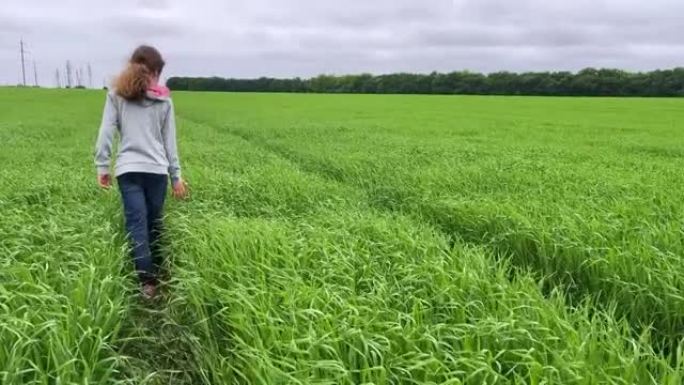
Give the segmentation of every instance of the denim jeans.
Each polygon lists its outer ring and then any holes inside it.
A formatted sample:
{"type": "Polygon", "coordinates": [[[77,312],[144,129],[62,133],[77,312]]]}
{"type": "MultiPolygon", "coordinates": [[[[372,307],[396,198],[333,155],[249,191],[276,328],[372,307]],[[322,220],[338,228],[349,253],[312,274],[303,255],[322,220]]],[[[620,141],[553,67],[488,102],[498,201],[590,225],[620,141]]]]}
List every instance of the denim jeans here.
{"type": "Polygon", "coordinates": [[[121,194],[123,203],[126,229],[132,249],[133,258],[136,270],[142,283],[155,283],[161,261],[159,240],[162,229],[162,215],[168,181],[166,175],[157,174],[132,172],[118,176],[118,184],[121,194]]]}

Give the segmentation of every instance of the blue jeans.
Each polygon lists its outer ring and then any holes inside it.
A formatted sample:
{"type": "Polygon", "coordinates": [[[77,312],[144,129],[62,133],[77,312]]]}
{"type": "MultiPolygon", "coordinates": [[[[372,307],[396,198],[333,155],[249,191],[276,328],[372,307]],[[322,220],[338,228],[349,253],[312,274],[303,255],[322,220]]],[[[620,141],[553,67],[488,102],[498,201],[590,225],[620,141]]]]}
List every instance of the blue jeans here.
{"type": "Polygon", "coordinates": [[[161,260],[159,240],[162,229],[162,215],[168,181],[166,175],[136,172],[123,174],[117,177],[123,203],[126,229],[131,246],[136,270],[142,283],[156,283],[158,271],[161,260]]]}

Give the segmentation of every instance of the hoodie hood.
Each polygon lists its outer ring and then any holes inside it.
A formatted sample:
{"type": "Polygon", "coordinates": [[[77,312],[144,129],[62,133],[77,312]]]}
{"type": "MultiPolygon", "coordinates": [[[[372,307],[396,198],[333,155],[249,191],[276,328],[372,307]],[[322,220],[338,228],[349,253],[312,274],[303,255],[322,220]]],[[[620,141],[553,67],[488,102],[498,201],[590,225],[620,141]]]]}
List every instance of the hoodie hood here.
{"type": "Polygon", "coordinates": [[[162,101],[170,99],[170,91],[168,87],[157,84],[149,87],[146,93],[147,98],[154,100],[160,100],[162,101]]]}

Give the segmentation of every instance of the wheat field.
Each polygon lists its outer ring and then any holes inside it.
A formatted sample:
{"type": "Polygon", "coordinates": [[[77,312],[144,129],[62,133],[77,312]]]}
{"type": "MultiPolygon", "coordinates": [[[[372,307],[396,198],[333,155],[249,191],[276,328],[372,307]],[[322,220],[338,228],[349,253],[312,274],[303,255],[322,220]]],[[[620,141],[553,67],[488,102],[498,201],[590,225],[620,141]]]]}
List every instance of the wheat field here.
{"type": "Polygon", "coordinates": [[[681,384],[684,378],[684,173],[684,100],[662,99],[175,93],[181,161],[191,189],[191,199],[167,204],[165,243],[169,276],[157,301],[150,303],[139,298],[126,243],[118,192],[97,189],[93,161],[94,143],[105,96],[102,91],[0,88],[0,384],[681,384]]]}

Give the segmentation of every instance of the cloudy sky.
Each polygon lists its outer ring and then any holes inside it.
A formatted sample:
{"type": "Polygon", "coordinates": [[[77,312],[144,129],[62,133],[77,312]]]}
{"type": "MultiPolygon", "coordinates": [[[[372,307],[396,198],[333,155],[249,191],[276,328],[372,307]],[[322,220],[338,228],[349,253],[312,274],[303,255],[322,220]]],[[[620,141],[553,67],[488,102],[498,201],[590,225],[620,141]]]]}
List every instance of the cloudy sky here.
{"type": "Polygon", "coordinates": [[[120,69],[129,53],[139,43],[157,45],[168,60],[166,76],[179,75],[241,77],[276,76],[309,76],[321,73],[381,73],[402,71],[423,72],[467,69],[476,71],[575,70],[590,66],[642,70],[684,66],[684,0],[255,0],[58,0],[0,0],[0,84],[16,84],[21,77],[18,40],[23,37],[27,44],[29,81],[33,81],[33,61],[37,63],[39,83],[54,86],[56,68],[62,70],[67,59],[84,68],[91,62],[96,85],[100,86],[120,69]]]}

